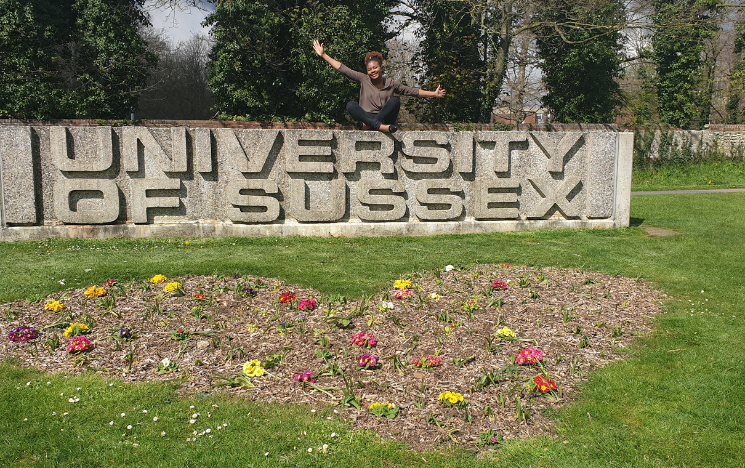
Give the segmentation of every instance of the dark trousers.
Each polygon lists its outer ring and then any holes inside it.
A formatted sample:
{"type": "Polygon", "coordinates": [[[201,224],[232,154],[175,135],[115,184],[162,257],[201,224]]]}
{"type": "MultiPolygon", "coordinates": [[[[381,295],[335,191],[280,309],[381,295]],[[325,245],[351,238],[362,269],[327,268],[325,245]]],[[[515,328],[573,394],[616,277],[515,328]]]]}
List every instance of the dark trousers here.
{"type": "Polygon", "coordinates": [[[400,99],[396,97],[391,97],[378,113],[365,112],[357,102],[348,102],[346,109],[356,121],[360,121],[366,124],[375,130],[379,130],[380,124],[395,124],[400,110],[400,99]]]}

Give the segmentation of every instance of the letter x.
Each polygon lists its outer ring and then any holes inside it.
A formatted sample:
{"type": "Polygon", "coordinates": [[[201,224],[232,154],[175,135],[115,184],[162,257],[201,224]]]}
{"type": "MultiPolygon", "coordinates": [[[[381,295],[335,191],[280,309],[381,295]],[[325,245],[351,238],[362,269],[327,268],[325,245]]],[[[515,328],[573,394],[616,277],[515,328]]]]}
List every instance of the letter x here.
{"type": "Polygon", "coordinates": [[[567,218],[572,217],[578,217],[580,213],[580,208],[577,203],[572,204],[566,197],[582,182],[579,176],[573,176],[560,181],[549,179],[528,179],[543,198],[527,215],[529,218],[540,218],[546,215],[555,204],[567,218]]]}

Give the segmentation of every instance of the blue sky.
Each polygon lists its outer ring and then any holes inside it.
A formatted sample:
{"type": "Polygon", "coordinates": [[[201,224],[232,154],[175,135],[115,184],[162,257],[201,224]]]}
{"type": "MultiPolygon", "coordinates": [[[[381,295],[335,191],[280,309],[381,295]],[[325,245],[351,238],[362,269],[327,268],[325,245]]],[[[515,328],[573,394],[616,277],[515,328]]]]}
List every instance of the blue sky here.
{"type": "Polygon", "coordinates": [[[208,12],[194,8],[186,8],[182,11],[168,9],[150,10],[151,20],[153,27],[157,30],[162,30],[176,42],[190,39],[195,33],[200,32],[207,36],[209,30],[199,25],[207,15],[208,12]]]}

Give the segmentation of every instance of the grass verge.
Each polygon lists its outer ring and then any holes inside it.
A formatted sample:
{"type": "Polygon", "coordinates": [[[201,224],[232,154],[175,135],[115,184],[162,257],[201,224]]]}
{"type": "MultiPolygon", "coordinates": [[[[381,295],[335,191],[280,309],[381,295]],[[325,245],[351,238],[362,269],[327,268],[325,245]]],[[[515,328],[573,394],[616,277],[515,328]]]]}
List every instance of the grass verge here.
{"type": "MultiPolygon", "coordinates": [[[[673,297],[665,315],[656,320],[658,332],[635,345],[629,360],[592,373],[579,400],[558,414],[560,438],[542,438],[510,442],[500,452],[480,459],[461,451],[415,454],[396,444],[382,444],[376,435],[351,433],[343,426],[326,426],[328,420],[310,416],[301,409],[258,405],[257,426],[241,426],[242,437],[200,449],[183,467],[212,461],[208,452],[227,460],[271,466],[290,464],[295,466],[340,464],[384,466],[389,462],[419,466],[490,466],[496,462],[517,466],[745,466],[745,408],[738,403],[745,398],[745,388],[738,384],[745,369],[739,350],[745,345],[745,293],[740,284],[745,268],[745,193],[636,197],[632,199],[632,224],[672,229],[678,235],[652,238],[636,227],[616,230],[548,231],[479,235],[342,239],[295,238],[281,239],[221,239],[137,241],[59,241],[0,244],[2,300],[44,294],[64,287],[57,281],[76,286],[99,283],[108,278],[141,279],[160,272],[169,276],[238,272],[278,277],[325,291],[353,296],[374,292],[407,271],[440,268],[448,263],[505,263],[583,268],[651,280],[673,297]],[[302,453],[290,450],[302,432],[324,435],[331,430],[344,435],[345,448],[324,460],[306,451],[322,442],[318,437],[302,453]],[[270,462],[261,458],[266,451],[282,455],[270,462]],[[284,428],[273,423],[285,418],[295,421],[284,428]],[[273,431],[259,432],[260,425],[271,427],[273,431]]],[[[149,403],[181,424],[165,430],[177,435],[190,401],[177,399],[172,390],[161,386],[126,386],[92,404],[78,421],[62,427],[67,436],[46,444],[51,420],[35,410],[52,414],[52,398],[65,390],[43,393],[20,390],[33,372],[5,365],[1,370],[0,462],[33,465],[80,465],[71,453],[111,465],[138,464],[163,467],[183,458],[184,442],[171,446],[153,441],[160,433],[152,428],[131,459],[117,437],[90,435],[91,428],[106,425],[121,408],[143,408],[149,403]],[[67,456],[48,447],[67,444],[72,447],[67,456]],[[42,419],[30,428],[27,413],[42,419]]],[[[232,413],[248,412],[248,402],[225,399],[216,404],[232,413]]],[[[92,379],[90,386],[106,384],[92,375],[66,379],[59,375],[60,382],[83,388],[78,379],[92,379]]]]}
{"type": "Polygon", "coordinates": [[[710,189],[741,188],[745,187],[745,162],[739,162],[723,160],[721,161],[707,161],[694,164],[668,164],[660,167],[643,170],[634,169],[632,176],[632,191],[639,191],[678,190],[695,189],[710,189]]]}

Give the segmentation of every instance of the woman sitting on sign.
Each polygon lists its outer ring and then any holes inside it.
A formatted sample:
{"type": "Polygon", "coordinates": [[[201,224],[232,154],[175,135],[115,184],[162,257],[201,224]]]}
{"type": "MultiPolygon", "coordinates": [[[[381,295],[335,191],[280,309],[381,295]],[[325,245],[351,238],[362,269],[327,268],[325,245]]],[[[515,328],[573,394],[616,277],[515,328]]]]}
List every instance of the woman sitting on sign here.
{"type": "Polygon", "coordinates": [[[392,79],[383,77],[383,55],[379,52],[370,52],[365,56],[366,74],[352,70],[325,53],[323,44],[316,40],[312,43],[316,53],[333,67],[348,78],[361,84],[359,103],[350,101],[345,108],[356,121],[355,128],[367,130],[371,129],[392,134],[399,129],[395,123],[400,109],[400,100],[392,95],[396,93],[411,96],[445,98],[446,91],[438,86],[435,91],[429,91],[407,86],[392,79]]]}

